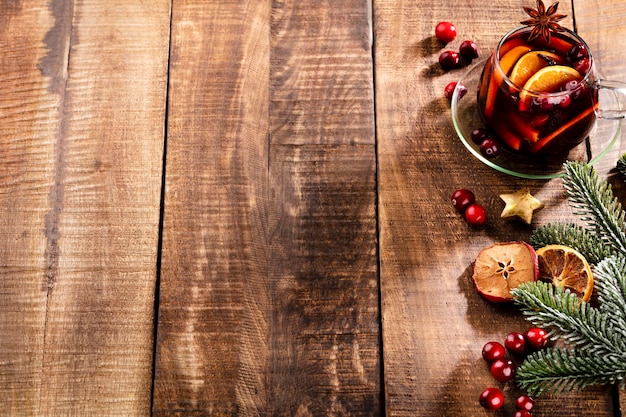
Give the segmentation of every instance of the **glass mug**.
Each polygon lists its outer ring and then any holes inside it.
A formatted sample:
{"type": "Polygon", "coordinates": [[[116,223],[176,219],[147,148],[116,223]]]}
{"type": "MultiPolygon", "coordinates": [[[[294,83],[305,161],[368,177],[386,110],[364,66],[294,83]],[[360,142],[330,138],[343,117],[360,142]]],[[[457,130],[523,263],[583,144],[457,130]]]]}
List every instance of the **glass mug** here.
{"type": "Polygon", "coordinates": [[[549,43],[541,36],[529,41],[531,28],[523,27],[512,30],[504,36],[486,63],[481,75],[478,93],[478,109],[486,127],[493,131],[509,149],[520,154],[543,156],[563,156],[587,138],[598,117],[613,119],[624,118],[626,114],[621,103],[626,95],[626,84],[600,79],[588,46],[578,35],[566,29],[551,34],[549,43]],[[616,95],[622,96],[622,101],[617,100],[616,108],[604,109],[599,101],[600,89],[605,89],[616,95]]]}

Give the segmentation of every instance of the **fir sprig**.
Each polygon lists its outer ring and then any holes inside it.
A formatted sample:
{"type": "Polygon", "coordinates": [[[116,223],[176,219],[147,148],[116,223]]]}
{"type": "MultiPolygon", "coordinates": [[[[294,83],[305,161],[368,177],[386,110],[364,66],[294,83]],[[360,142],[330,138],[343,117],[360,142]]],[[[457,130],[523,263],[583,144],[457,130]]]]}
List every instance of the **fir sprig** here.
{"type": "MultiPolygon", "coordinates": [[[[514,299],[531,322],[548,330],[550,337],[563,340],[564,346],[538,351],[527,357],[518,369],[516,381],[532,395],[538,395],[545,391],[558,392],[569,389],[578,389],[597,384],[619,383],[622,388],[626,379],[626,231],[625,213],[606,181],[599,179],[591,166],[576,162],[567,162],[565,166],[564,184],[570,203],[585,225],[585,228],[566,224],[546,226],[533,235],[534,244],[563,244],[576,248],[594,263],[594,281],[598,302],[597,308],[583,301],[568,290],[541,282],[524,284],[513,290],[514,299]],[[597,245],[599,249],[591,250],[592,245],[597,245]]],[[[626,156],[623,162],[626,173],[626,156]]]]}
{"type": "Polygon", "coordinates": [[[558,392],[569,390],[581,389],[591,385],[606,384],[619,382],[623,385],[626,369],[624,369],[624,357],[617,355],[585,355],[578,351],[562,348],[548,348],[531,354],[518,369],[517,376],[520,387],[528,390],[530,395],[539,395],[545,391],[558,392]]]}
{"type": "Polygon", "coordinates": [[[621,257],[603,260],[598,266],[598,273],[595,281],[600,295],[605,301],[601,301],[598,308],[590,306],[568,290],[544,282],[526,283],[513,290],[516,302],[523,306],[523,312],[534,325],[548,328],[550,337],[564,340],[568,348],[557,348],[541,350],[527,357],[518,369],[516,379],[519,385],[533,395],[539,395],[545,391],[559,392],[568,389],[578,389],[593,385],[619,382],[623,385],[626,378],[626,322],[624,313],[626,274],[626,259],[621,257]],[[622,313],[614,311],[616,304],[622,313]],[[621,271],[616,276],[615,271],[621,271]],[[606,297],[612,301],[606,302],[606,297]]]}
{"type": "Polygon", "coordinates": [[[530,237],[529,242],[535,249],[549,245],[558,244],[568,246],[575,249],[583,255],[589,263],[594,265],[606,258],[615,255],[616,253],[612,246],[606,245],[594,232],[574,223],[564,223],[554,222],[542,226],[534,230],[530,237]]]}
{"type": "Polygon", "coordinates": [[[611,185],[599,178],[591,165],[578,162],[570,162],[565,164],[565,175],[563,179],[563,185],[567,192],[570,204],[574,209],[574,213],[581,216],[581,220],[599,236],[605,244],[614,248],[626,257],[626,234],[624,230],[626,213],[622,209],[621,205],[618,200],[613,194],[611,185]]]}
{"type": "Polygon", "coordinates": [[[572,347],[583,349],[591,354],[626,354],[626,339],[620,332],[616,332],[614,326],[615,322],[610,318],[610,312],[601,311],[580,300],[575,294],[564,288],[540,281],[536,283],[526,283],[512,290],[516,302],[524,306],[523,314],[535,325],[549,329],[548,335],[553,339],[562,339],[572,347]]]}
{"type": "Polygon", "coordinates": [[[624,178],[626,178],[626,154],[624,154],[618,159],[617,164],[617,168],[624,178]]]}

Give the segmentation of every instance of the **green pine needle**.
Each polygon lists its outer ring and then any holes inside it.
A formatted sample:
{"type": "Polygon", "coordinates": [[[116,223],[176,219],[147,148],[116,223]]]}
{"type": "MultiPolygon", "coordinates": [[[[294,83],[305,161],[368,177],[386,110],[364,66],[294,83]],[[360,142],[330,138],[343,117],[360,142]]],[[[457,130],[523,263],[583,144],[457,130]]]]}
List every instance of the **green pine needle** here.
{"type": "MultiPolygon", "coordinates": [[[[522,306],[523,312],[535,325],[548,329],[548,335],[553,339],[561,339],[565,341],[567,348],[541,350],[527,357],[517,370],[516,380],[520,387],[527,390],[531,395],[539,395],[545,391],[558,392],[565,390],[580,389],[590,385],[620,382],[626,380],[626,337],[624,324],[613,319],[612,312],[594,308],[569,291],[551,284],[539,281],[524,284],[513,290],[516,302],[522,306]]],[[[600,283],[611,288],[615,283],[600,283]]],[[[601,282],[609,276],[598,277],[601,282]]]]}
{"type": "Polygon", "coordinates": [[[617,168],[624,178],[626,178],[626,154],[624,154],[618,159],[617,164],[617,168]]]}
{"type": "Polygon", "coordinates": [[[565,175],[563,179],[563,184],[567,192],[570,203],[574,209],[575,213],[581,216],[581,220],[597,234],[605,244],[626,255],[625,213],[618,200],[613,194],[611,186],[605,181],[599,179],[592,166],[579,162],[569,162],[565,164],[565,175]]]}
{"type": "Polygon", "coordinates": [[[620,353],[626,351],[626,338],[620,337],[622,332],[616,332],[613,326],[614,322],[610,318],[610,313],[604,312],[594,308],[566,289],[540,281],[523,284],[512,290],[516,302],[524,307],[523,312],[531,322],[538,326],[549,330],[548,335],[553,339],[562,339],[573,347],[579,347],[606,353],[620,353]]]}
{"type": "Polygon", "coordinates": [[[593,232],[579,225],[571,223],[559,223],[558,222],[544,225],[534,230],[528,242],[536,249],[549,245],[558,244],[568,246],[575,249],[583,255],[590,264],[595,264],[608,257],[612,256],[616,253],[612,246],[607,245],[593,232]]]}
{"type": "Polygon", "coordinates": [[[600,355],[584,350],[573,351],[568,349],[558,348],[548,348],[529,355],[517,370],[516,377],[520,387],[527,390],[530,395],[539,395],[546,391],[556,393],[568,390],[577,390],[593,385],[599,385],[619,382],[622,386],[626,377],[625,359],[623,355],[600,355]]]}
{"type": "Polygon", "coordinates": [[[626,258],[621,257],[608,258],[602,262],[594,269],[595,287],[597,291],[600,310],[607,314],[612,323],[613,330],[626,340],[626,258]]]}

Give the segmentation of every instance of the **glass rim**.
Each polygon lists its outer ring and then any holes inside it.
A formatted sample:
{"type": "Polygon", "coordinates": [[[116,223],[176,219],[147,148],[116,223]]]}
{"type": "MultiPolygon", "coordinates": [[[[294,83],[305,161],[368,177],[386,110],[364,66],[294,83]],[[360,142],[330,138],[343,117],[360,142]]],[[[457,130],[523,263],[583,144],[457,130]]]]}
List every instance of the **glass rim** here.
{"type": "MultiPolygon", "coordinates": [[[[552,97],[558,97],[566,95],[577,90],[550,92],[550,93],[531,90],[526,89],[512,81],[506,73],[505,73],[500,65],[500,49],[504,44],[512,35],[523,32],[530,32],[533,28],[526,26],[521,26],[511,30],[505,34],[499,42],[494,52],[493,57],[495,64],[495,69],[502,78],[503,82],[521,92],[522,91],[531,96],[552,97]]],[[[590,63],[588,70],[583,77],[578,88],[582,88],[582,86],[587,85],[595,70],[595,63],[592,54],[588,45],[579,35],[567,28],[562,28],[562,30],[555,33],[565,33],[568,37],[573,39],[582,44],[586,49],[590,63]]]]}

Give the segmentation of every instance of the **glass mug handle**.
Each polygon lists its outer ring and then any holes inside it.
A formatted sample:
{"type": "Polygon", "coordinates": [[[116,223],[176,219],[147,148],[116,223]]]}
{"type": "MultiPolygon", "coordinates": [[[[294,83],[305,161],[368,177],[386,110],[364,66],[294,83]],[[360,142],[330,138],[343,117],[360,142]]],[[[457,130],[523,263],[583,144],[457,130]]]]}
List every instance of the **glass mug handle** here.
{"type": "Polygon", "coordinates": [[[599,107],[596,111],[596,117],[604,119],[621,119],[626,118],[626,83],[622,82],[602,79],[598,79],[594,84],[594,88],[599,89],[600,99],[600,103],[599,107]],[[605,107],[602,105],[606,102],[610,102],[610,104],[605,107]],[[603,95],[608,95],[605,99],[603,95]]]}

